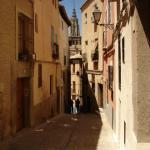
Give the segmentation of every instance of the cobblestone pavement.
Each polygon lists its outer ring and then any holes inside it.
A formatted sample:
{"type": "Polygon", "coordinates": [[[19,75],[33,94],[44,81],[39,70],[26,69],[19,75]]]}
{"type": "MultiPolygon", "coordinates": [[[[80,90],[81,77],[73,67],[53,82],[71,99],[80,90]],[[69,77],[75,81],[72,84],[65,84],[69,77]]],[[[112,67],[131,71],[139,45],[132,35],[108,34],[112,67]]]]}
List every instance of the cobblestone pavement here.
{"type": "Polygon", "coordinates": [[[73,115],[65,114],[55,118],[51,120],[47,120],[47,122],[33,129],[27,129],[22,132],[21,131],[18,135],[11,139],[0,144],[0,150],[117,150],[117,142],[116,144],[113,138],[113,133],[108,123],[104,113],[101,113],[101,116],[94,114],[83,114],[73,115]]]}

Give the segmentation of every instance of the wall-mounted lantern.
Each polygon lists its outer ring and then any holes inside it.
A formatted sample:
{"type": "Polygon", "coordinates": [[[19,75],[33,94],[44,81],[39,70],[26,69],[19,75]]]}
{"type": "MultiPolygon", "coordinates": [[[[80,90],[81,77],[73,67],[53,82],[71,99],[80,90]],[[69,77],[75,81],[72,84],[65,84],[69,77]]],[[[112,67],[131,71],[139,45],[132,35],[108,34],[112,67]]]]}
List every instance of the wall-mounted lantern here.
{"type": "Polygon", "coordinates": [[[101,18],[102,13],[96,6],[94,10],[92,13],[94,19],[94,23],[98,24],[96,25],[104,26],[105,28],[109,28],[111,30],[115,29],[114,28],[114,24],[99,24],[99,22],[101,18]]]}

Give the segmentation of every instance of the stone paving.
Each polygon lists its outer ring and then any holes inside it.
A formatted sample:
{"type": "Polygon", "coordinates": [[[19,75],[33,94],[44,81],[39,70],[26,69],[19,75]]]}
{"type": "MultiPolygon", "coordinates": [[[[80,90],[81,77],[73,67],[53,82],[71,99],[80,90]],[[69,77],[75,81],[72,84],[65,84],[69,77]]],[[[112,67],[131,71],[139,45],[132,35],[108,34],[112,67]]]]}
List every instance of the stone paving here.
{"type": "Polygon", "coordinates": [[[0,150],[117,150],[118,146],[114,139],[113,138],[113,133],[108,123],[104,113],[101,113],[101,115],[91,114],[78,114],[76,115],[64,114],[60,116],[50,120],[47,120],[47,122],[33,129],[26,129],[18,134],[16,136],[9,140],[2,143],[0,143],[0,150]]]}

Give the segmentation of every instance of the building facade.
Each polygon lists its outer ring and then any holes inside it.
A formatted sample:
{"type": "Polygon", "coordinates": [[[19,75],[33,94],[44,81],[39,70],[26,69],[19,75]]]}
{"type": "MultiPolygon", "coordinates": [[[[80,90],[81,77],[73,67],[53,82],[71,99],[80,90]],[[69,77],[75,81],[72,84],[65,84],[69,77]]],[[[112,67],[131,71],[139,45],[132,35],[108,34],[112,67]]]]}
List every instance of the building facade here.
{"type": "Polygon", "coordinates": [[[28,127],[32,127],[64,111],[64,97],[63,72],[65,68],[63,61],[64,57],[67,53],[68,50],[67,45],[68,41],[67,36],[68,31],[67,30],[69,20],[67,20],[62,17],[62,13],[59,8],[59,0],[48,1],[50,0],[38,0],[34,1],[28,0],[17,0],[15,1],[3,1],[3,6],[0,6],[0,17],[5,19],[0,25],[0,34],[1,32],[0,40],[1,44],[0,49],[1,52],[0,59],[1,64],[0,69],[1,74],[0,79],[0,139],[3,139],[18,132],[24,128],[28,127]],[[65,31],[60,30],[62,20],[64,21],[65,31]],[[64,42],[65,44],[63,45],[60,37],[65,36],[64,42]],[[65,48],[65,50],[59,48],[65,48]]]}
{"type": "Polygon", "coordinates": [[[109,122],[112,127],[120,145],[120,149],[126,150],[130,150],[132,149],[137,150],[141,149],[143,150],[147,150],[150,148],[149,133],[149,120],[147,117],[149,113],[148,109],[149,103],[147,103],[149,100],[148,88],[149,80],[144,77],[148,77],[149,73],[148,65],[150,52],[149,54],[150,47],[149,44],[149,29],[148,31],[149,24],[146,18],[148,10],[147,6],[150,6],[150,3],[147,1],[143,2],[137,1],[131,1],[125,0],[123,1],[104,1],[102,15],[103,13],[103,20],[104,24],[114,24],[112,32],[108,29],[104,35],[104,46],[106,42],[106,45],[104,55],[104,71],[103,75],[104,81],[104,109],[107,115],[109,122]]]}
{"type": "Polygon", "coordinates": [[[1,74],[0,79],[0,110],[0,138],[2,139],[18,131],[23,127],[28,127],[31,123],[31,116],[32,94],[32,80],[33,76],[32,72],[33,62],[34,42],[33,35],[34,31],[33,24],[34,24],[33,20],[34,16],[33,7],[33,3],[30,1],[24,1],[18,0],[16,1],[3,1],[3,6],[0,6],[0,17],[5,18],[0,25],[0,30],[1,34],[0,38],[1,44],[1,48],[0,63],[1,61],[0,70],[1,74]]]}
{"type": "Polygon", "coordinates": [[[103,46],[102,42],[103,42],[102,38],[101,38],[103,34],[103,27],[96,25],[96,23],[94,23],[93,12],[96,8],[102,9],[102,5],[101,1],[97,0],[88,0],[86,1],[85,1],[81,8],[82,18],[82,54],[85,68],[88,75],[88,79],[90,83],[90,85],[95,95],[97,104],[99,107],[103,107],[103,75],[102,77],[103,71],[103,46]]]}
{"type": "Polygon", "coordinates": [[[71,26],[71,23],[68,17],[64,6],[60,4],[59,6],[60,14],[60,22],[61,20],[60,25],[61,23],[60,31],[61,35],[60,36],[60,48],[61,62],[63,74],[63,86],[64,94],[63,98],[64,100],[64,104],[62,104],[63,108],[64,111],[62,112],[67,112],[67,104],[70,99],[71,95],[71,93],[70,88],[67,88],[71,86],[70,69],[70,61],[69,44],[68,31],[68,27],[71,26]]]}
{"type": "Polygon", "coordinates": [[[42,1],[38,0],[34,3],[35,22],[34,43],[34,50],[36,58],[34,62],[34,67],[33,90],[33,101],[34,99],[33,107],[34,105],[33,118],[35,119],[35,123],[39,123],[40,121],[45,119],[49,116],[53,116],[59,113],[60,113],[63,94],[62,85],[62,70],[60,58],[60,30],[59,32],[60,25],[59,10],[59,6],[58,1],[52,1],[46,0],[42,1]],[[43,113],[40,112],[44,109],[43,113]]]}
{"type": "Polygon", "coordinates": [[[104,53],[103,54],[104,60],[103,67],[104,65],[103,79],[104,83],[103,85],[104,89],[103,93],[104,97],[104,108],[111,126],[115,131],[116,125],[116,107],[115,88],[115,77],[114,79],[115,70],[114,66],[115,62],[114,63],[115,55],[115,48],[113,44],[113,35],[114,23],[115,19],[114,14],[116,10],[116,2],[111,2],[107,0],[105,0],[103,3],[103,7],[102,12],[103,18],[102,16],[101,23],[102,21],[104,25],[103,34],[103,49],[104,53]]]}
{"type": "MultiPolygon", "coordinates": [[[[82,29],[83,27],[82,36],[82,47],[83,59],[87,61],[87,65],[88,81],[91,81],[92,76],[91,76],[89,71],[93,70],[92,66],[92,62],[90,58],[91,52],[96,42],[95,37],[99,39],[103,39],[100,45],[100,42],[98,46],[101,46],[102,52],[102,65],[103,75],[102,79],[103,87],[103,107],[112,128],[120,145],[120,150],[146,150],[150,149],[150,121],[148,117],[150,113],[149,108],[149,101],[150,97],[149,92],[149,76],[150,40],[150,31],[149,33],[150,24],[148,21],[148,14],[150,3],[148,0],[144,1],[130,0],[112,0],[98,1],[86,0],[81,8],[82,16],[82,29]],[[101,18],[97,25],[94,28],[93,20],[91,20],[93,11],[95,6],[100,10],[101,14],[101,18]],[[94,33],[96,27],[99,32],[94,33]],[[103,29],[100,33],[99,28],[103,29]]],[[[100,93],[93,90],[95,94],[100,93]]],[[[98,69],[100,68],[98,65],[98,69]]]]}
{"type": "Polygon", "coordinates": [[[116,2],[116,8],[118,8],[118,11],[116,11],[116,26],[114,31],[114,35],[115,55],[115,73],[116,87],[115,85],[116,91],[116,111],[117,109],[116,118],[116,128],[115,132],[119,140],[121,149],[131,150],[129,149],[138,150],[148,150],[150,147],[150,126],[149,128],[150,121],[147,116],[149,115],[149,102],[148,102],[150,98],[148,84],[149,86],[149,71],[148,67],[150,54],[149,52],[150,48],[149,41],[149,33],[150,33],[148,29],[150,25],[147,21],[147,17],[148,7],[150,6],[150,2],[146,1],[142,2],[143,1],[130,1],[126,0],[124,1],[120,1],[116,2]]]}

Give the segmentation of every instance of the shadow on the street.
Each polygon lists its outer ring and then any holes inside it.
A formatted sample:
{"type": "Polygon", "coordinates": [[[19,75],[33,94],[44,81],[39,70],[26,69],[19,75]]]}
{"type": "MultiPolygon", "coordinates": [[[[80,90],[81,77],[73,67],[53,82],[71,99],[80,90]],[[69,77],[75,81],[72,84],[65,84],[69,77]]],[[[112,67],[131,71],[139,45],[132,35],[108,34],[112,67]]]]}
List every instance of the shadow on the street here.
{"type": "Polygon", "coordinates": [[[70,138],[69,144],[64,147],[63,150],[97,150],[98,148],[101,132],[102,127],[102,123],[101,116],[93,113],[88,113],[84,114],[83,113],[73,116],[74,119],[73,119],[77,124],[74,131],[73,132],[72,136],[70,138]]]}
{"type": "Polygon", "coordinates": [[[46,123],[39,126],[34,129],[30,130],[26,130],[25,132],[20,132],[17,136],[10,139],[1,143],[0,144],[0,150],[96,150],[98,145],[102,126],[101,116],[93,113],[94,114],[90,113],[82,114],[83,113],[75,115],[69,114],[65,114],[59,117],[47,121],[46,123]]]}

